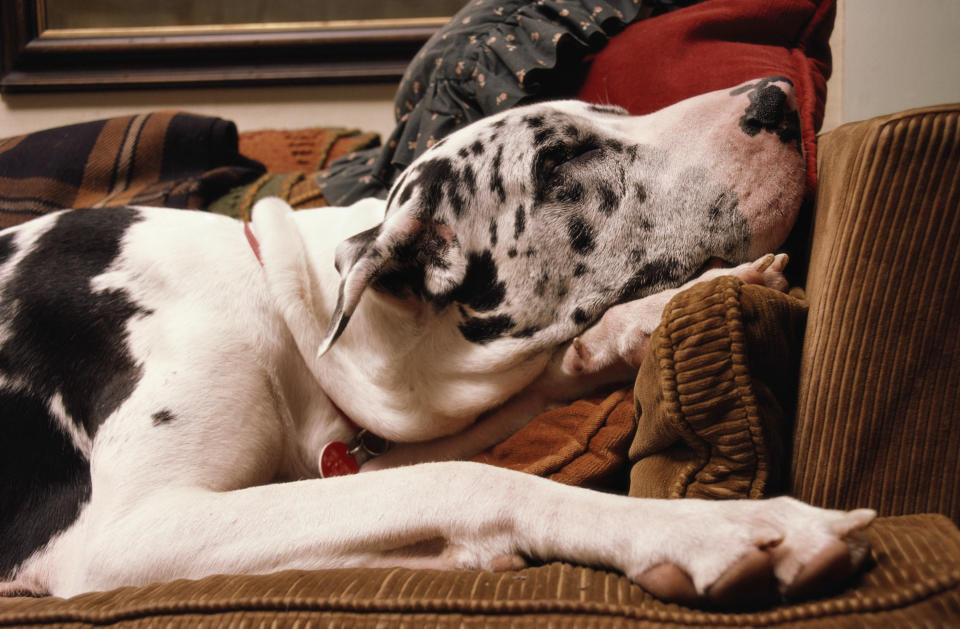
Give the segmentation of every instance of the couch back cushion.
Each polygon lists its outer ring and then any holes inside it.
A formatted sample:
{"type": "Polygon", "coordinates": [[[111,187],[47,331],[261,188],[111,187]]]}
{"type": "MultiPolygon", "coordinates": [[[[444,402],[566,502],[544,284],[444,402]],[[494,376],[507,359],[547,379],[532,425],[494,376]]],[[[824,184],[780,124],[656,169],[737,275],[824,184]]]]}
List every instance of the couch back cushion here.
{"type": "Polygon", "coordinates": [[[960,110],[960,104],[913,110],[840,127],[821,138],[820,182],[807,287],[809,315],[801,366],[797,420],[792,461],[792,494],[818,505],[838,508],[873,507],[883,514],[941,512],[960,522],[960,473],[956,462],[960,444],[960,276],[956,245],[960,239],[960,110]]]}

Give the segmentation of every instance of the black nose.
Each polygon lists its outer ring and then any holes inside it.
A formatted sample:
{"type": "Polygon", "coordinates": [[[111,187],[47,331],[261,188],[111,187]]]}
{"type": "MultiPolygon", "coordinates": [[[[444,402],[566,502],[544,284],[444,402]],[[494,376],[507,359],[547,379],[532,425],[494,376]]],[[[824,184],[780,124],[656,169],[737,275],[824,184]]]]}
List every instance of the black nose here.
{"type": "Polygon", "coordinates": [[[787,96],[781,88],[775,85],[768,85],[750,95],[751,103],[745,115],[745,124],[756,130],[752,135],[763,129],[777,128],[784,119],[784,106],[787,101],[787,96]]]}
{"type": "Polygon", "coordinates": [[[794,141],[799,137],[799,117],[796,110],[792,108],[789,97],[785,90],[792,88],[779,85],[780,81],[790,82],[777,77],[761,80],[748,92],[749,104],[740,121],[740,127],[747,135],[754,136],[763,131],[777,134],[783,143],[794,141]]]}

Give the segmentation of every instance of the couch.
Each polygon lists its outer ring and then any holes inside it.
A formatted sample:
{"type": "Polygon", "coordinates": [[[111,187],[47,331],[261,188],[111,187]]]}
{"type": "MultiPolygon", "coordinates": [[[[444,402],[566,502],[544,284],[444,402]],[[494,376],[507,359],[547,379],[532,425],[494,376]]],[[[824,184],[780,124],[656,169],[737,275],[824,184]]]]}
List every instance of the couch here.
{"type": "MultiPolygon", "coordinates": [[[[960,104],[918,109],[849,124],[812,139],[818,152],[808,208],[789,243],[795,287],[788,296],[723,277],[680,294],[669,304],[633,386],[586,399],[536,418],[527,429],[477,458],[483,461],[603,490],[673,499],[762,497],[784,492],[825,508],[874,507],[882,516],[865,531],[873,550],[864,570],[838,589],[767,609],[733,612],[662,603],[617,573],[554,562],[513,572],[356,569],[217,576],[90,593],[71,598],[0,598],[0,626],[572,626],[960,627],[960,472],[960,426],[955,405],[960,393],[960,261],[960,104]]],[[[97,197],[95,167],[101,160],[99,142],[87,141],[86,173],[67,194],[65,185],[39,190],[48,205],[75,204],[77,198],[100,198],[100,203],[137,201],[197,207],[243,216],[259,195],[279,195],[304,206],[323,202],[324,184],[300,171],[327,167],[332,158],[377,148],[368,134],[330,130],[242,135],[229,156],[200,154],[197,147],[237,143],[236,131],[219,123],[173,114],[146,118],[137,123],[168,140],[179,125],[192,139],[184,173],[143,176],[131,172],[126,198],[97,197]],[[278,142],[292,149],[271,156],[278,142]],[[310,164],[295,162],[307,150],[310,164]]],[[[81,137],[125,136],[134,118],[104,122],[95,133],[49,134],[0,147],[81,137]]],[[[5,205],[0,187],[0,219],[11,221],[16,214],[5,205]]]]}
{"type": "MultiPolygon", "coordinates": [[[[764,610],[730,613],[661,603],[617,573],[556,562],[515,572],[355,569],[248,576],[227,575],[86,594],[70,599],[0,598],[0,626],[517,626],[676,626],[943,627],[960,625],[960,512],[960,426],[955,405],[960,391],[960,266],[955,250],[960,234],[960,104],[919,109],[845,125],[820,137],[819,185],[811,233],[804,295],[782,296],[779,307],[727,277],[678,295],[668,308],[631,395],[616,392],[596,403],[608,433],[633,417],[644,423],[644,412],[672,425],[677,435],[657,449],[630,442],[631,459],[604,466],[608,471],[640,466],[659,474],[660,482],[630,488],[637,494],[742,496],[781,490],[818,505],[841,508],[872,506],[882,515],[866,532],[873,549],[868,567],[839,593],[764,610]],[[728,388],[723,404],[709,402],[722,431],[702,418],[703,401],[684,376],[712,361],[710,391],[728,388]],[[793,402],[773,380],[798,377],[793,402]],[[704,343],[711,334],[727,335],[726,343],[704,343]]],[[[581,452],[567,459],[584,464],[599,438],[607,452],[626,445],[597,429],[581,441],[581,452]]]]}

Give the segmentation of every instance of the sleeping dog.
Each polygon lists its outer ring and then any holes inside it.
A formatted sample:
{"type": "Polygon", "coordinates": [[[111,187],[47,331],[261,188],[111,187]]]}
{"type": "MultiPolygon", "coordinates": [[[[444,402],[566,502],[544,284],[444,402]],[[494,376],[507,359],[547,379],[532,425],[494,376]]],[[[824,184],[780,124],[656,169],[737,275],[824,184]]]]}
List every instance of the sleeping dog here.
{"type": "Polygon", "coordinates": [[[615,107],[559,102],[524,106],[480,121],[443,139],[403,171],[386,199],[296,213],[276,198],[258,202],[249,225],[207,213],[148,208],[58,212],[0,233],[0,407],[3,435],[0,498],[0,591],[60,595],[182,577],[360,566],[515,569],[532,560],[558,559],[618,569],[651,591],[673,600],[736,602],[747,585],[768,576],[788,598],[847,575],[867,552],[859,532],[874,513],[819,510],[785,497],[763,501],[644,500],[598,493],[463,460],[510,435],[537,413],[604,383],[630,376],[667,298],[714,258],[740,265],[729,273],[781,288],[784,258],[765,255],[784,239],[802,198],[804,168],[795,102],[789,81],[773,77],[693,98],[649,116],[634,117],[615,107]]]}

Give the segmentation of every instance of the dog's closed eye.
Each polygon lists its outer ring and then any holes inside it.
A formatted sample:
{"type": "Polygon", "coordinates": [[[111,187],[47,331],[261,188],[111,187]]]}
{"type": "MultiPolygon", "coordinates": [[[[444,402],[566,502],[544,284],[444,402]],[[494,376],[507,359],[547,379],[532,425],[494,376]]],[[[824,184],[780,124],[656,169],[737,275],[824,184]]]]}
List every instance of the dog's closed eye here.
{"type": "Polygon", "coordinates": [[[576,145],[561,145],[545,150],[539,164],[539,169],[542,176],[549,176],[561,168],[572,166],[582,166],[602,156],[603,148],[593,143],[584,143],[576,145]]]}
{"type": "Polygon", "coordinates": [[[557,168],[565,168],[586,166],[589,163],[602,157],[603,152],[602,148],[589,145],[586,149],[581,151],[570,158],[557,165],[557,168]]]}

